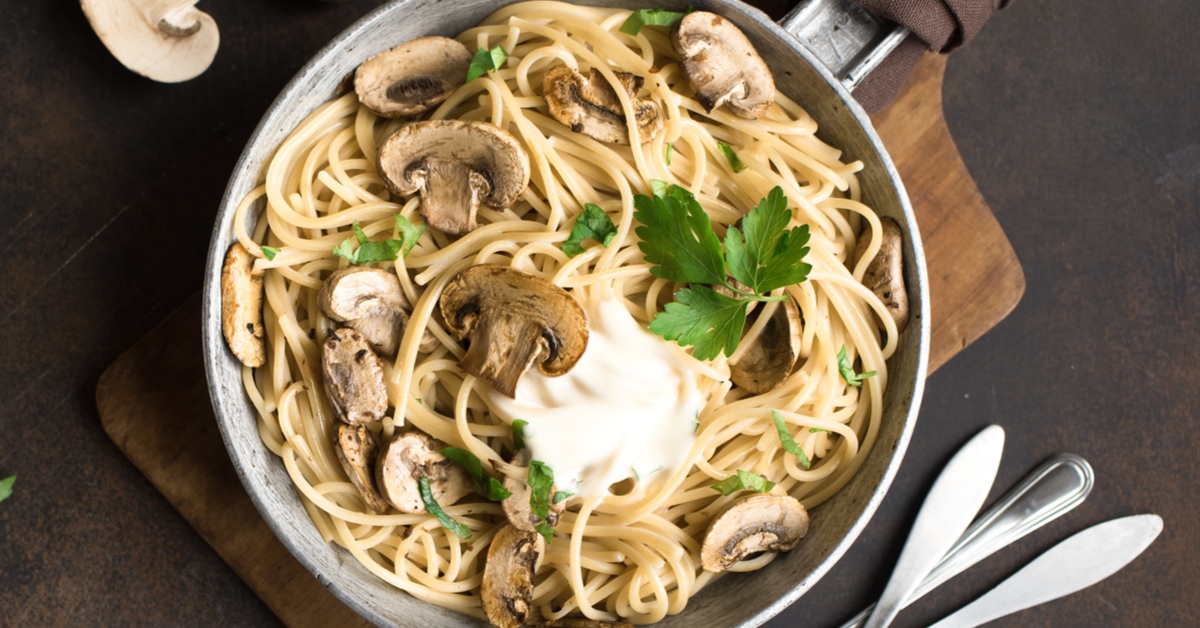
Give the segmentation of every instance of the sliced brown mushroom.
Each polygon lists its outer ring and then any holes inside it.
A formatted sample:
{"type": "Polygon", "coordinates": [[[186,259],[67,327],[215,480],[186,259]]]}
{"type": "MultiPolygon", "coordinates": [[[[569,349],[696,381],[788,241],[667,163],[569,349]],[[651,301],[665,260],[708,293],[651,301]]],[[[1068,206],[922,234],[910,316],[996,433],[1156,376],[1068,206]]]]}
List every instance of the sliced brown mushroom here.
{"type": "MultiPolygon", "coordinates": [[[[353,266],[335,272],[325,281],[318,295],[319,306],[325,315],[360,332],[380,355],[394,358],[409,321],[409,305],[395,274],[381,269],[363,266],[353,266]]],[[[435,349],[439,342],[428,330],[424,330],[418,349],[426,354],[435,349]]]]}
{"type": "Polygon", "coordinates": [[[488,621],[497,628],[518,628],[528,619],[532,605],[534,569],[538,558],[536,534],[518,529],[511,525],[504,525],[496,533],[490,545],[481,586],[482,605],[488,621]]]}
{"type": "Polygon", "coordinates": [[[262,314],[263,293],[262,275],[252,270],[254,258],[240,242],[235,242],[227,252],[223,266],[221,283],[222,305],[222,332],[233,354],[247,367],[260,367],[266,362],[266,352],[262,314]]]}
{"type": "Polygon", "coordinates": [[[809,524],[807,512],[801,503],[792,496],[761,494],[738,501],[715,518],[708,527],[701,549],[701,563],[705,571],[717,573],[754,554],[767,551],[787,551],[793,549],[807,533],[809,524]]]}
{"type": "Polygon", "coordinates": [[[746,348],[737,362],[730,365],[731,380],[738,386],[753,394],[764,393],[781,385],[791,373],[799,353],[801,340],[801,315],[793,299],[789,298],[779,304],[754,343],[746,348]]]}
{"type": "Polygon", "coordinates": [[[672,44],[682,58],[681,67],[701,105],[710,112],[726,103],[736,115],[745,118],[756,119],[762,116],[774,101],[775,87],[772,74],[749,40],[734,24],[715,14],[701,11],[688,13],[673,30],[672,44]]]}
{"type": "Polygon", "coordinates": [[[381,362],[361,333],[351,328],[339,328],[325,338],[322,348],[322,361],[324,380],[327,394],[338,418],[349,425],[364,425],[382,418],[386,412],[388,401],[381,362]]]}
{"type": "Polygon", "coordinates": [[[466,469],[439,453],[446,445],[424,433],[414,430],[396,434],[381,450],[375,467],[377,487],[383,499],[402,512],[418,513],[426,510],[420,493],[419,480],[422,476],[428,478],[432,495],[439,506],[450,506],[474,491],[473,481],[466,469]]]}
{"type": "Polygon", "coordinates": [[[511,398],[515,396],[516,385],[522,374],[535,362],[542,373],[554,377],[567,373],[582,355],[588,340],[587,318],[582,308],[571,294],[548,281],[508,267],[487,264],[470,267],[452,279],[444,289],[439,302],[439,308],[449,331],[461,340],[469,339],[469,346],[459,365],[467,372],[493,384],[496,391],[511,398]]]}
{"type": "Polygon", "coordinates": [[[197,0],[81,0],[81,7],[93,29],[113,56],[130,70],[158,82],[173,83],[189,80],[204,72],[211,64],[219,47],[220,37],[215,21],[209,15],[194,8],[197,0]]]}
{"type": "MultiPolygon", "coordinates": [[[[630,143],[627,121],[622,105],[614,88],[597,68],[591,68],[587,77],[566,65],[558,65],[547,72],[542,80],[543,95],[552,116],[575,131],[602,142],[626,145],[630,143]]],[[[661,109],[654,100],[636,97],[644,83],[644,78],[631,73],[617,71],[616,75],[632,102],[641,143],[646,143],[661,133],[664,124],[661,109]]]]}
{"type": "Polygon", "coordinates": [[[339,423],[335,441],[335,453],[351,482],[359,492],[367,506],[375,513],[385,513],[389,507],[375,487],[374,470],[379,448],[378,441],[373,433],[364,425],[355,426],[339,423]]]}
{"type": "MultiPolygon", "coordinates": [[[[510,496],[502,500],[502,506],[509,522],[518,529],[529,532],[537,532],[536,527],[543,522],[542,518],[532,513],[530,502],[532,489],[525,480],[506,475],[503,482],[503,487],[510,492],[510,496]]],[[[553,528],[567,505],[567,500],[556,501],[554,497],[557,491],[553,486],[550,492],[550,506],[544,522],[553,528]]],[[[515,455],[510,464],[521,467],[528,467],[531,460],[531,452],[527,449],[521,449],[515,455]]]]}
{"type": "MultiPolygon", "coordinates": [[[[882,227],[882,241],[879,251],[866,268],[863,277],[863,284],[870,289],[880,298],[895,322],[898,332],[903,331],[907,324],[909,315],[909,307],[903,274],[903,236],[899,225],[892,219],[884,217],[881,221],[882,227]]],[[[864,253],[869,240],[868,230],[860,238],[855,257],[861,259],[864,253]]]]}
{"type": "Polygon", "coordinates": [[[356,94],[363,105],[380,116],[391,118],[421,113],[444,101],[454,89],[464,84],[473,54],[461,42],[437,35],[415,39],[371,57],[356,69],[354,81],[356,94]]]}
{"type": "Polygon", "coordinates": [[[452,235],[462,235],[476,228],[476,214],[481,204],[494,209],[503,209],[517,199],[527,186],[530,176],[529,156],[515,137],[489,123],[455,120],[432,120],[405,125],[388,137],[380,147],[378,161],[380,174],[389,190],[398,195],[408,195],[419,191],[421,198],[421,213],[429,226],[452,235]]]}

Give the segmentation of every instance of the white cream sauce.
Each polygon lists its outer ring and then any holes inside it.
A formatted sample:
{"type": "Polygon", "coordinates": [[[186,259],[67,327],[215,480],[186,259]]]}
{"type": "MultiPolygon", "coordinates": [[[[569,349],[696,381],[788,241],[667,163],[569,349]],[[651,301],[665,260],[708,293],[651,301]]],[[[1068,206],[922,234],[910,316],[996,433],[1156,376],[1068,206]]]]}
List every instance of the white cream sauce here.
{"type": "Polygon", "coordinates": [[[582,497],[605,495],[610,485],[629,478],[639,479],[639,484],[666,476],[685,463],[695,438],[696,417],[703,404],[693,372],[669,344],[642,327],[618,300],[603,300],[588,308],[589,338],[585,352],[573,368],[561,377],[547,377],[532,367],[518,382],[515,400],[491,392],[492,405],[506,418],[529,421],[523,432],[533,459],[545,463],[553,471],[558,489],[574,492],[582,497]]]}

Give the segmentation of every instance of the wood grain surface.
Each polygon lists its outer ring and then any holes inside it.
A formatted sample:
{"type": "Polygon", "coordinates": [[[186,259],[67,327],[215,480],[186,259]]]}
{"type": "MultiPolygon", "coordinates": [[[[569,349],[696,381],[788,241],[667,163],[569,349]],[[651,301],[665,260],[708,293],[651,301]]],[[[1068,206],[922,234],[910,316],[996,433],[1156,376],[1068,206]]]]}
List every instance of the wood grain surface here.
{"type": "MultiPolygon", "coordinates": [[[[208,399],[201,356],[199,299],[195,296],[106,370],[97,386],[97,401],[102,424],[115,443],[284,622],[294,626],[353,625],[364,622],[323,588],[285,549],[262,519],[241,487],[225,452],[208,399]]],[[[1024,277],[1012,249],[960,160],[942,118],[940,97],[945,57],[930,55],[924,60],[896,107],[876,123],[907,187],[921,191],[912,198],[927,251],[932,319],[931,371],[1000,321],[1017,304],[1024,287],[1024,277]]]]}

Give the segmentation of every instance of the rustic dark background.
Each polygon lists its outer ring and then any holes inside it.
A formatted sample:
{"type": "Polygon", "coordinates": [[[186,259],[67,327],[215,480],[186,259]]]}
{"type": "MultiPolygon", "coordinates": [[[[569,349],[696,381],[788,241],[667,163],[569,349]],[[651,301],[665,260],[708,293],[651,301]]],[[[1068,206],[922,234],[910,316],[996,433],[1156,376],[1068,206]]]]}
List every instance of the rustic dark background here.
{"type": "MultiPolygon", "coordinates": [[[[1098,477],[1093,495],[1075,511],[954,580],[901,615],[899,625],[922,626],[958,607],[1070,533],[1112,517],[1151,512],[1163,515],[1166,529],[1146,554],[1109,580],[1078,594],[1000,621],[996,625],[1200,625],[1200,532],[1196,517],[1198,440],[1200,257],[1200,8],[1191,0],[1040,2],[1024,0],[997,14],[974,41],[950,58],[944,97],[948,123],[967,163],[1024,265],[1028,290],[1013,314],[930,378],[915,436],[893,489],[859,542],[826,578],[770,626],[834,626],[880,594],[925,491],[954,449],[987,423],[1007,428],[1006,453],[993,496],[1056,452],[1074,452],[1090,460],[1098,477]]],[[[131,74],[106,53],[73,0],[6,2],[0,17],[0,285],[0,477],[17,474],[14,496],[0,505],[0,625],[270,625],[276,618],[125,458],[100,427],[94,396],[98,376],[119,355],[199,289],[212,218],[231,168],[261,113],[300,65],[326,41],[376,4],[372,1],[251,0],[201,3],[219,23],[223,42],[213,67],[192,82],[166,87],[131,74]]]]}

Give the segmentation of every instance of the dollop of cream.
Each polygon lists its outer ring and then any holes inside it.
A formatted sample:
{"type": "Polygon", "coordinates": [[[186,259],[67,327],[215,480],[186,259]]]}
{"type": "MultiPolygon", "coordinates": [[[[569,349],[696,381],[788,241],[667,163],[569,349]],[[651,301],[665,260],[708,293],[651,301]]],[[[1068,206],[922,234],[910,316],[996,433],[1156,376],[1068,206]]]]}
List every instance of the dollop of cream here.
{"type": "Polygon", "coordinates": [[[686,463],[695,438],[696,417],[704,401],[696,386],[695,375],[672,346],[643,327],[617,299],[601,300],[587,307],[590,331],[587,348],[575,366],[565,375],[550,378],[531,368],[519,381],[514,400],[493,392],[489,396],[494,408],[506,418],[527,420],[524,435],[533,459],[544,463],[553,471],[558,489],[574,492],[582,497],[604,496],[611,485],[631,477],[645,483],[666,476],[686,463]]]}

